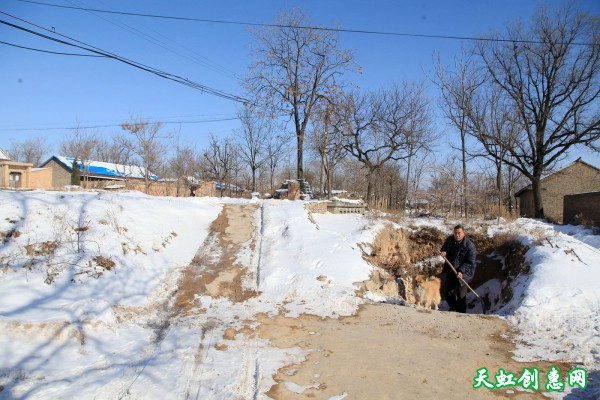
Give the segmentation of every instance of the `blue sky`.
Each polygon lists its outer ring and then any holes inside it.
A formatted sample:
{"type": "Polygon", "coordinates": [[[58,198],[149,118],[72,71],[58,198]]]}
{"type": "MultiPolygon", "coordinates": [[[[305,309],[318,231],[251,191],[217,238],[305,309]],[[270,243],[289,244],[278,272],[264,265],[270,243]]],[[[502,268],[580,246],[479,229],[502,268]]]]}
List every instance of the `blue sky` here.
{"type": "MultiPolygon", "coordinates": [[[[201,147],[205,145],[210,134],[227,135],[239,125],[234,118],[240,104],[222,99],[158,77],[110,59],[65,56],[40,53],[0,44],[0,72],[2,91],[0,98],[0,148],[10,148],[11,141],[43,136],[47,138],[49,152],[55,151],[73,126],[102,126],[93,130],[107,136],[120,131],[119,124],[133,116],[165,121],[204,122],[196,123],[168,124],[166,129],[177,130],[183,139],[201,147]]],[[[1,11],[111,52],[222,91],[243,96],[240,79],[244,77],[251,62],[250,48],[253,38],[245,26],[154,19],[104,14],[50,7],[12,0],[4,0],[0,5],[1,11]]],[[[518,0],[490,1],[351,1],[345,0],[311,1],[173,1],[131,0],[115,2],[98,0],[46,0],[54,4],[119,11],[220,20],[270,23],[280,10],[294,6],[301,6],[317,24],[353,29],[434,35],[477,36],[492,31],[503,31],[505,23],[519,19],[527,23],[538,2],[518,0]]],[[[456,40],[367,35],[341,33],[341,46],[354,50],[356,62],[362,66],[362,74],[348,74],[348,80],[363,88],[374,89],[407,80],[426,80],[425,73],[432,70],[432,54],[439,51],[443,61],[450,63],[461,46],[470,44],[456,40]]],[[[0,40],[18,45],[60,52],[85,53],[79,50],[45,40],[0,24],[0,40]]],[[[580,8],[600,13],[600,2],[596,0],[581,0],[575,3],[580,8]]],[[[584,159],[600,166],[600,155],[584,152],[584,159]]],[[[23,26],[32,26],[0,13],[0,19],[23,26]]],[[[453,131],[440,119],[437,128],[451,136],[453,131]]],[[[571,155],[567,161],[579,157],[579,153],[571,155]]]]}

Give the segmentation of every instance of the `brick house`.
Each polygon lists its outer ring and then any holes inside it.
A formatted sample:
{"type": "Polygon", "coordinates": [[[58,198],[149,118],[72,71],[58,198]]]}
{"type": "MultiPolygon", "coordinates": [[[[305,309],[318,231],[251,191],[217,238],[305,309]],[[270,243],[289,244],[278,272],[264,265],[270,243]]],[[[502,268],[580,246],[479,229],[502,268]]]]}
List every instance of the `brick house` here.
{"type": "MultiPolygon", "coordinates": [[[[125,165],[94,161],[84,161],[78,160],[81,181],[80,186],[87,189],[126,190],[134,190],[145,192],[144,173],[144,167],[125,165]]],[[[155,174],[150,174],[151,183],[149,189],[149,194],[159,196],[172,196],[187,197],[191,195],[198,196],[221,196],[220,190],[221,184],[213,181],[206,182],[190,177],[182,177],[178,179],[159,179],[155,174]]],[[[71,178],[74,158],[54,155],[41,165],[52,171],[51,183],[49,187],[59,189],[71,184],[71,178]]],[[[232,185],[225,184],[225,195],[232,193],[241,194],[242,189],[232,185]]]]}
{"type": "Polygon", "coordinates": [[[45,168],[33,168],[33,164],[21,162],[12,161],[8,153],[0,149],[0,187],[4,187],[14,189],[39,189],[48,188],[52,177],[52,171],[45,168]]]}
{"type": "MultiPolygon", "coordinates": [[[[542,178],[541,182],[544,213],[547,218],[554,222],[563,223],[563,204],[565,196],[573,194],[591,192],[600,190],[600,169],[579,159],[559,170],[542,178]]],[[[515,196],[519,198],[520,215],[524,217],[534,217],[533,191],[530,184],[518,191],[515,196]]]]}
{"type": "MultiPolygon", "coordinates": [[[[124,188],[134,190],[144,190],[144,171],[143,167],[93,161],[84,161],[78,160],[80,172],[81,186],[85,188],[101,189],[108,188],[124,188]]],[[[71,177],[73,170],[73,166],[74,158],[54,155],[45,161],[41,166],[52,170],[52,179],[50,188],[61,188],[65,186],[71,185],[71,177]]],[[[160,179],[155,175],[150,173],[150,178],[154,184],[160,179]]]]}

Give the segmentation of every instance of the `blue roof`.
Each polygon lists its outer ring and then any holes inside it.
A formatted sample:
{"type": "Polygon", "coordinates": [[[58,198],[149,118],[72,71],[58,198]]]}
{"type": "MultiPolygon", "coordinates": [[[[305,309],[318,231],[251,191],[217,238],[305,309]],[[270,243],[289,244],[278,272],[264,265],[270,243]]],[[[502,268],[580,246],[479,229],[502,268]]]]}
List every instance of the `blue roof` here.
{"type": "MultiPolygon", "coordinates": [[[[86,159],[85,164],[87,173],[95,175],[98,175],[115,178],[133,178],[144,179],[144,173],[145,169],[143,167],[110,163],[94,161],[87,161],[86,159]]],[[[74,159],[73,157],[53,156],[72,171],[74,159]]],[[[160,178],[154,174],[150,173],[149,175],[151,180],[157,180],[160,178]]],[[[83,171],[83,166],[82,161],[78,159],[78,164],[81,171],[83,171]]]]}

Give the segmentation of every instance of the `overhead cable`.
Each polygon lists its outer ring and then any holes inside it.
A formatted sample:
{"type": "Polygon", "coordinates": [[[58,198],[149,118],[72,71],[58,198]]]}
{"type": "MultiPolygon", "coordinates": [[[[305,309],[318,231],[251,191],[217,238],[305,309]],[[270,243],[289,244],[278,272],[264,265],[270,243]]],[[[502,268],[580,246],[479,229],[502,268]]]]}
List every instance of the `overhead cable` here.
{"type": "Polygon", "coordinates": [[[75,53],[71,53],[57,52],[46,50],[28,47],[2,41],[0,41],[0,44],[2,44],[10,46],[19,48],[33,51],[46,53],[60,55],[70,56],[89,57],[94,57],[103,58],[106,56],[99,55],[83,54],[75,53]]]}
{"type": "MultiPolygon", "coordinates": [[[[61,130],[68,130],[87,129],[110,128],[114,128],[121,127],[121,124],[107,124],[105,125],[75,126],[63,127],[55,127],[33,128],[0,128],[0,131],[38,131],[61,130]]],[[[235,120],[240,119],[237,117],[230,118],[213,119],[203,120],[179,121],[155,121],[165,124],[169,125],[174,124],[196,124],[218,122],[222,122],[235,120]]]]}
{"type": "MultiPolygon", "coordinates": [[[[481,41],[535,44],[546,44],[543,41],[507,39],[500,38],[445,35],[419,34],[400,32],[378,31],[355,29],[348,29],[317,26],[296,26],[281,24],[258,23],[243,21],[235,21],[207,19],[162,15],[116,11],[70,6],[42,2],[30,0],[16,0],[22,2],[51,7],[70,9],[74,10],[113,14],[140,17],[206,23],[237,25],[262,27],[279,28],[290,28],[314,30],[329,31],[345,33],[407,37],[439,39],[481,41]]],[[[572,42],[571,45],[590,46],[598,46],[597,43],[572,42]]]]}
{"type": "Polygon", "coordinates": [[[15,24],[0,19],[0,23],[51,41],[74,47],[105,57],[110,58],[161,77],[165,79],[171,80],[184,85],[225,99],[243,103],[247,103],[247,100],[241,97],[191,81],[187,79],[143,64],[117,55],[103,50],[99,48],[39,26],[30,22],[17,17],[5,12],[0,11],[0,13],[37,27],[81,44],[72,43],[64,40],[49,36],[15,24]]]}
{"type": "MultiPolygon", "coordinates": [[[[189,53],[192,53],[192,55],[185,54],[176,49],[164,41],[132,26],[113,18],[105,17],[90,10],[89,13],[105,21],[122,29],[172,53],[226,76],[232,76],[237,79],[239,79],[234,72],[205,57],[158,32],[139,23],[138,24],[144,28],[152,31],[166,40],[182,48],[189,53]]],[[[69,0],[66,1],[76,6],[76,4],[69,0]]]]}

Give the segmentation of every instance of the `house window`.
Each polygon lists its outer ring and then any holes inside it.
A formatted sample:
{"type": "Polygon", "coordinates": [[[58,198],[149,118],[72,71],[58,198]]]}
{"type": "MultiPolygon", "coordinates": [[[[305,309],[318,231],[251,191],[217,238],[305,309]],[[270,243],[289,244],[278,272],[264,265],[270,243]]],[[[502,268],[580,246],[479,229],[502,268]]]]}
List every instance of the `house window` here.
{"type": "Polygon", "coordinates": [[[12,188],[21,188],[21,173],[15,172],[10,172],[9,175],[9,186],[12,188]]]}

